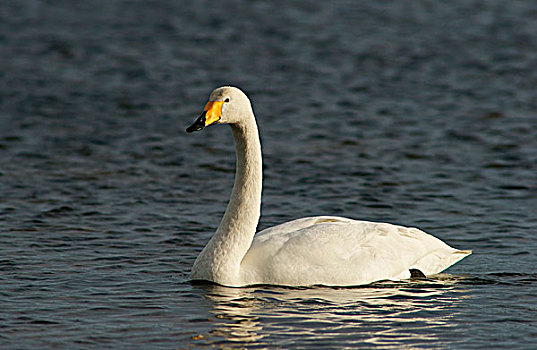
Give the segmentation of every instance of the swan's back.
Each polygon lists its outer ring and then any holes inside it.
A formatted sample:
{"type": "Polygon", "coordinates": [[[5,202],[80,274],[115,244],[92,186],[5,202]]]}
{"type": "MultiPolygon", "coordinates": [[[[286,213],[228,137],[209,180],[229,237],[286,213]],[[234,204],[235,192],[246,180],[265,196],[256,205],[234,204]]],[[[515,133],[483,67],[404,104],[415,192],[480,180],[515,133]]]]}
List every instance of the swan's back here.
{"type": "Polygon", "coordinates": [[[437,274],[472,252],[453,249],[438,239],[420,230],[384,223],[377,223],[337,217],[323,216],[295,220],[261,231],[256,235],[250,248],[241,263],[243,284],[261,283],[293,285],[359,285],[387,279],[396,280],[410,278],[410,269],[417,269],[426,275],[437,274]]]}

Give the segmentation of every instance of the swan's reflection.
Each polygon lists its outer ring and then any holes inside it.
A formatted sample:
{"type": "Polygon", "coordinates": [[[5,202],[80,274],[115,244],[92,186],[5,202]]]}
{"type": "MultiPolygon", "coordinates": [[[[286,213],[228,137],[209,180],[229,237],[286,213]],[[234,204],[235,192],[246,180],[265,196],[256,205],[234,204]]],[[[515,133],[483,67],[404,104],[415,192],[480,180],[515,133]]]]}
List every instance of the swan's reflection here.
{"type": "Polygon", "coordinates": [[[358,288],[330,288],[326,287],[306,288],[288,288],[268,286],[260,286],[248,288],[230,288],[211,284],[197,285],[212,304],[212,312],[215,316],[213,329],[209,337],[216,343],[222,343],[222,337],[227,347],[240,346],[249,346],[286,347],[300,344],[313,346],[330,347],[338,344],[392,347],[433,344],[444,331],[453,324],[449,321],[454,315],[453,308],[463,297],[456,283],[460,278],[445,274],[427,280],[404,282],[385,282],[358,288]]]}

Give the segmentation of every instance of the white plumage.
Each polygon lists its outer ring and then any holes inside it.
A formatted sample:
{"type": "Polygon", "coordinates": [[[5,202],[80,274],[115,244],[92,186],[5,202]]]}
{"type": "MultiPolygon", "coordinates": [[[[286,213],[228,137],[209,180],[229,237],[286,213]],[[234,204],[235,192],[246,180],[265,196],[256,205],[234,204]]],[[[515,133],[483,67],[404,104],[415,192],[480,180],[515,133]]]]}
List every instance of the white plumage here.
{"type": "Polygon", "coordinates": [[[222,87],[213,91],[203,114],[187,131],[201,130],[206,126],[219,123],[229,123],[233,132],[237,157],[237,168],[232,195],[225,214],[216,232],[195,261],[191,275],[193,280],[206,280],[229,286],[245,286],[255,284],[266,284],[296,286],[320,285],[341,286],[361,285],[381,280],[397,280],[411,278],[410,269],[416,269],[427,275],[439,273],[471,253],[471,251],[454,249],[438,239],[420,230],[389,224],[354,220],[340,217],[323,216],[298,219],[272,227],[255,234],[260,212],[262,181],[261,150],[257,126],[250,102],[243,92],[233,87],[222,87]]]}

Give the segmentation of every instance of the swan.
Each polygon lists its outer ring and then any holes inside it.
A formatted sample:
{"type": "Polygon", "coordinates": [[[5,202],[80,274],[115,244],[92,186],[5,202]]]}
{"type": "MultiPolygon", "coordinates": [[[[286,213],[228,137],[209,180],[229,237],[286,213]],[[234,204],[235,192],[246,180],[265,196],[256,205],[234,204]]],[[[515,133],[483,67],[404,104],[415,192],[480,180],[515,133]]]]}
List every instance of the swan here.
{"type": "Polygon", "coordinates": [[[307,217],[290,221],[255,233],[260,215],[262,184],[262,156],[257,124],[250,101],[238,87],[225,86],[215,89],[211,94],[203,112],[186,131],[190,133],[215,124],[230,124],[234,140],[236,153],[236,173],[230,200],[224,215],[215,233],[194,262],[191,272],[191,279],[209,281],[225,286],[240,287],[259,284],[293,286],[351,286],[362,285],[382,280],[400,280],[415,277],[423,277],[438,273],[470,254],[471,250],[457,250],[438,239],[416,228],[330,216],[307,217]]]}

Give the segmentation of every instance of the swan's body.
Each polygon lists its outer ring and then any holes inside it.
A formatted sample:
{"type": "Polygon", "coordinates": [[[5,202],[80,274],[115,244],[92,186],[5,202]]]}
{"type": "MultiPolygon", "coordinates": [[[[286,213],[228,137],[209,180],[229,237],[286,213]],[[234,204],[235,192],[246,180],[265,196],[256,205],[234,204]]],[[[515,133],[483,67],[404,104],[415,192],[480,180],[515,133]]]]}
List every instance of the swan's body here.
{"type": "Polygon", "coordinates": [[[260,214],[262,183],[262,164],[261,149],[256,121],[249,100],[243,92],[234,87],[222,87],[213,91],[202,115],[187,131],[196,131],[217,123],[226,123],[230,125],[233,133],[237,157],[237,167],[235,181],[230,201],[218,229],[195,261],[191,274],[192,279],[212,281],[223,285],[236,287],[257,284],[266,284],[296,286],[316,285],[345,286],[366,284],[381,280],[397,280],[411,278],[411,269],[416,269],[427,275],[439,273],[471,253],[471,251],[453,249],[440,240],[420,230],[384,223],[378,223],[326,216],[303,218],[272,227],[255,234],[260,214]]]}

